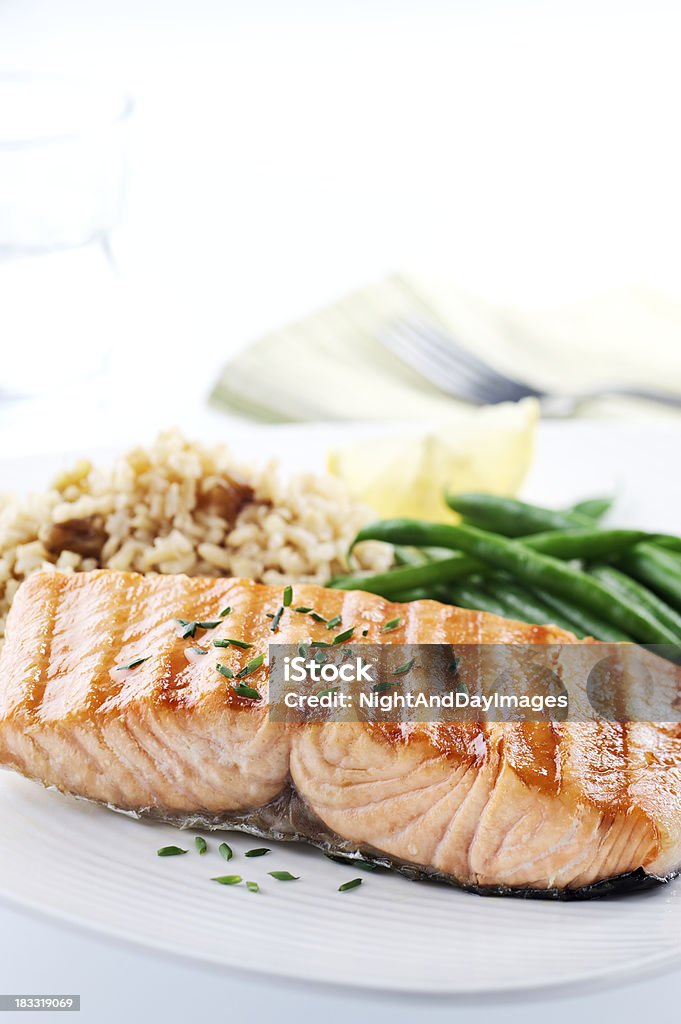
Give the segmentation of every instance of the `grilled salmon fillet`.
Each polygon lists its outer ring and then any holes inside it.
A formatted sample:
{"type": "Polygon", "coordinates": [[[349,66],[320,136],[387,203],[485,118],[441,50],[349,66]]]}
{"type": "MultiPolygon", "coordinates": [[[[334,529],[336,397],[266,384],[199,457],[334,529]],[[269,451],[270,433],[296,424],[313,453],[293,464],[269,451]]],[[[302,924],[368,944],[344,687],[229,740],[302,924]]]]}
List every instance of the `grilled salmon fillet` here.
{"type": "MultiPolygon", "coordinates": [[[[282,589],[237,579],[209,579],[99,571],[70,575],[34,574],[21,586],[12,605],[0,667],[0,763],[48,786],[122,810],[158,816],[182,824],[246,828],[264,835],[301,838],[347,852],[359,852],[484,891],[584,893],[594,884],[621,877],[665,879],[681,864],[681,727],[670,724],[604,722],[278,723],[269,718],[267,664],[256,661],[272,639],[281,644],[329,640],[326,624],[287,607],[273,636],[272,619],[282,602],[282,589]],[[239,677],[262,696],[258,701],[238,694],[239,677]],[[238,640],[228,647],[214,647],[214,639],[238,640]]],[[[429,601],[394,604],[372,594],[295,585],[293,602],[356,627],[353,643],[573,643],[576,638],[555,626],[532,626],[429,601]],[[400,624],[386,634],[381,627],[396,618],[400,624]]]]}

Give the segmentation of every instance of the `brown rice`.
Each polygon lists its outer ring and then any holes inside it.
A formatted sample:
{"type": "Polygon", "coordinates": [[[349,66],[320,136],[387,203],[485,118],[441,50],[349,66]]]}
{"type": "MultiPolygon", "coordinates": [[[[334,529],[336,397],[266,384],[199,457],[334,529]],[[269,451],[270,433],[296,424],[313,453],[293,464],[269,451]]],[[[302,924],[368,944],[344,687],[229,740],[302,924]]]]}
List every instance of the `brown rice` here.
{"type": "MultiPolygon", "coordinates": [[[[332,576],[347,570],[347,547],[359,527],[371,517],[371,511],[350,498],[343,484],[335,478],[306,474],[283,481],[273,461],[258,471],[237,466],[225,446],[208,447],[186,440],[176,430],[162,433],[152,447],[134,449],[107,468],[96,468],[84,460],[58,476],[46,493],[0,499],[0,639],[4,634],[5,620],[17,588],[28,575],[39,570],[71,572],[102,568],[153,573],[248,577],[270,584],[282,581],[326,583],[332,576]],[[225,480],[248,495],[234,518],[210,499],[217,488],[225,488],[225,480]],[[77,544],[68,540],[76,527],[82,532],[77,544]]],[[[359,567],[381,572],[392,563],[391,548],[371,541],[356,548],[359,567]]]]}

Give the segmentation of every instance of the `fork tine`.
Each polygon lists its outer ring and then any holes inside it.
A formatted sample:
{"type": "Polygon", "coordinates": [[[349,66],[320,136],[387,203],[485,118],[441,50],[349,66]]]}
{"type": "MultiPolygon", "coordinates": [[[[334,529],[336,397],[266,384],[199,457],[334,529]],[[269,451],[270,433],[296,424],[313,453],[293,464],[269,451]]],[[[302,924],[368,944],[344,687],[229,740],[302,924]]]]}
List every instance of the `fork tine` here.
{"type": "Polygon", "coordinates": [[[456,397],[488,404],[495,404],[501,401],[515,400],[532,395],[539,396],[540,392],[530,386],[499,372],[443,331],[427,321],[403,319],[390,324],[380,337],[380,341],[404,362],[442,390],[456,397]]]}

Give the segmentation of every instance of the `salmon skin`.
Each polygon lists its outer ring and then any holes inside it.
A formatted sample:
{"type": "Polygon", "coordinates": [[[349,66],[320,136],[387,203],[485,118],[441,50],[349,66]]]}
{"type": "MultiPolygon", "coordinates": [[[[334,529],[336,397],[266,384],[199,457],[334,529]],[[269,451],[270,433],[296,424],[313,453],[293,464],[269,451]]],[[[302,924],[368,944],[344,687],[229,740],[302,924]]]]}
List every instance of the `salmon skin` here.
{"type": "Polygon", "coordinates": [[[11,608],[0,666],[0,763],[48,786],[134,815],[155,817],[185,827],[232,828],[269,838],[304,840],[323,849],[395,867],[412,876],[443,879],[475,892],[565,898],[638,888],[673,877],[681,862],[681,727],[675,724],[610,722],[276,723],[268,716],[267,644],[329,642],[328,622],[355,628],[352,644],[574,643],[574,636],[554,626],[533,626],[429,601],[394,604],[372,594],[294,585],[292,605],[284,607],[282,590],[247,580],[138,575],[104,570],[77,574],[38,573],[22,583],[11,608]]]}

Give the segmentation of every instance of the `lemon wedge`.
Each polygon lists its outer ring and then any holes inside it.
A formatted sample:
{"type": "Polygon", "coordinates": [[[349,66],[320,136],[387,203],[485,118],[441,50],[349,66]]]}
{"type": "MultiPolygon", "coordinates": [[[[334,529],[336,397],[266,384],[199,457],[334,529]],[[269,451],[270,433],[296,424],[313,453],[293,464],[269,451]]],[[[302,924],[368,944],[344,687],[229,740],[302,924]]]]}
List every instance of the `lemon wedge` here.
{"type": "Polygon", "coordinates": [[[524,479],[532,458],[535,429],[539,413],[538,404],[533,398],[519,402],[461,411],[426,432],[381,436],[352,443],[328,452],[327,465],[329,472],[343,480],[354,497],[370,506],[381,517],[407,516],[438,521],[454,520],[458,517],[447,507],[444,497],[445,492],[480,491],[501,495],[514,495],[524,479]]]}

